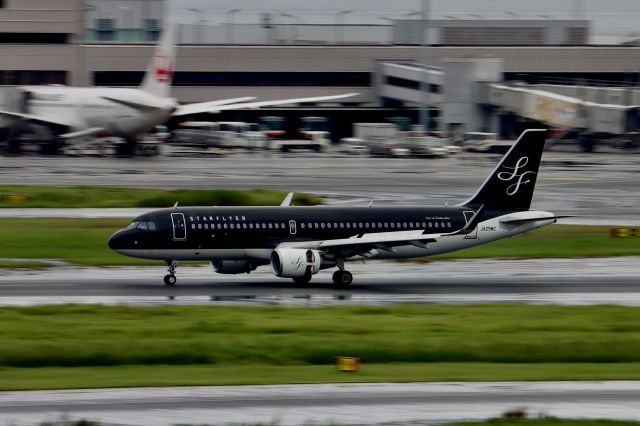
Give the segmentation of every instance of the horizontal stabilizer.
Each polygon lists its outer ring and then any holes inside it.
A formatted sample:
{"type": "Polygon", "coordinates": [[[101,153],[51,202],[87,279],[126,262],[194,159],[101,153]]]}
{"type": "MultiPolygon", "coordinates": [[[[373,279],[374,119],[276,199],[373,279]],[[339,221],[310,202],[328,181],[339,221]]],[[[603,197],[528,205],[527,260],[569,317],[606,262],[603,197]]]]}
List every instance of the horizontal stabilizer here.
{"type": "Polygon", "coordinates": [[[557,216],[552,216],[532,218],[512,219],[501,220],[500,223],[510,225],[517,225],[541,221],[556,220],[565,218],[576,217],[572,215],[559,215],[557,216]]]}

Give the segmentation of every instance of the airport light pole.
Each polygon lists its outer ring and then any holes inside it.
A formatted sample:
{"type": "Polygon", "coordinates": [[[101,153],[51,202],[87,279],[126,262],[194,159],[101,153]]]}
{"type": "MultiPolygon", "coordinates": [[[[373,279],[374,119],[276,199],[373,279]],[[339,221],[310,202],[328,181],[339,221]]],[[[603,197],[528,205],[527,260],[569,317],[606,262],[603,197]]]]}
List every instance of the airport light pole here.
{"type": "Polygon", "coordinates": [[[422,76],[420,80],[421,103],[420,114],[420,124],[423,130],[423,132],[428,133],[430,129],[429,104],[430,77],[428,72],[430,48],[429,47],[428,31],[430,27],[429,23],[430,5],[430,0],[422,0],[421,14],[422,48],[422,65],[423,69],[422,76]]]}
{"type": "Polygon", "coordinates": [[[198,34],[197,37],[194,37],[194,43],[202,43],[202,29],[201,22],[204,22],[201,16],[204,16],[204,12],[200,9],[190,8],[187,10],[194,13],[194,35],[198,34]]]}
{"type": "Polygon", "coordinates": [[[335,14],[335,22],[336,30],[334,38],[336,44],[345,42],[345,33],[344,29],[345,21],[345,17],[346,15],[354,12],[354,10],[343,10],[335,14]]]}
{"type": "Polygon", "coordinates": [[[225,13],[226,17],[226,21],[225,25],[227,29],[226,36],[226,40],[227,44],[231,44],[234,42],[235,28],[235,15],[241,11],[241,9],[231,9],[225,13]]]}
{"type": "Polygon", "coordinates": [[[278,11],[278,13],[284,18],[284,28],[283,32],[284,40],[285,44],[289,44],[290,32],[287,28],[287,27],[290,23],[291,22],[287,19],[290,18],[295,18],[295,16],[288,13],[282,11],[278,11]]]}
{"type": "Polygon", "coordinates": [[[127,12],[131,13],[132,11],[131,7],[127,6],[118,6],[121,12],[121,25],[120,29],[123,30],[131,29],[132,25],[129,25],[127,29],[126,20],[127,12]]]}

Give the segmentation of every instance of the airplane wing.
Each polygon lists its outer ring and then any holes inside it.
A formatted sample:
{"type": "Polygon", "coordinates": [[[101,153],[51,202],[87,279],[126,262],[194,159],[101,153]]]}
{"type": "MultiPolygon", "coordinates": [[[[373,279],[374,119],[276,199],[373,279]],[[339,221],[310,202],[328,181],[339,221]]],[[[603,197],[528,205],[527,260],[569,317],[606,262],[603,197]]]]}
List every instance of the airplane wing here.
{"type": "Polygon", "coordinates": [[[341,99],[355,96],[360,93],[347,93],[347,94],[313,97],[289,99],[267,101],[251,102],[237,103],[219,106],[216,111],[256,108],[267,106],[284,105],[289,104],[314,102],[327,101],[341,99]]]}
{"type": "Polygon", "coordinates": [[[219,107],[224,105],[250,101],[255,99],[255,97],[240,97],[238,98],[233,98],[206,102],[187,104],[178,106],[176,110],[173,114],[175,116],[181,116],[193,114],[212,112],[211,113],[219,112],[219,107]]]}
{"type": "Polygon", "coordinates": [[[55,118],[15,112],[5,111],[0,110],[0,114],[8,117],[47,124],[53,124],[65,126],[69,127],[73,127],[75,125],[69,121],[64,120],[57,117],[55,118]]]}
{"type": "Polygon", "coordinates": [[[130,107],[135,109],[148,111],[153,110],[160,109],[163,107],[156,105],[134,101],[127,99],[120,99],[115,97],[107,96],[101,96],[101,98],[106,100],[130,107]]]}
{"type": "Polygon", "coordinates": [[[342,256],[347,258],[355,256],[369,257],[373,250],[395,252],[395,247],[399,246],[410,245],[422,248],[426,248],[428,244],[436,242],[444,234],[427,234],[420,230],[413,231],[404,231],[360,234],[349,238],[318,241],[297,242],[292,244],[286,243],[280,247],[314,249],[330,254],[342,256]]]}
{"type": "Polygon", "coordinates": [[[84,129],[59,135],[60,138],[67,139],[71,139],[81,137],[94,135],[101,132],[105,131],[106,129],[99,127],[93,127],[95,128],[84,129]]]}

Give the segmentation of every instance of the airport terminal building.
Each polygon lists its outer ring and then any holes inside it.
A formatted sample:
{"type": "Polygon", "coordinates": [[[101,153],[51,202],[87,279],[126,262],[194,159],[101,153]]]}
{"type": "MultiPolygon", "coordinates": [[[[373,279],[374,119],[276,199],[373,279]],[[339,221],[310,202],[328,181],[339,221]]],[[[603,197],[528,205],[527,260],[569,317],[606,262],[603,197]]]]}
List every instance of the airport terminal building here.
{"type": "MultiPolygon", "coordinates": [[[[355,92],[359,94],[342,102],[323,105],[302,105],[317,110],[350,111],[354,121],[379,121],[385,116],[409,114],[415,121],[423,89],[428,88],[426,98],[436,127],[442,104],[447,101],[442,70],[448,62],[490,59],[500,64],[491,82],[551,83],[555,82],[627,86],[638,83],[640,47],[589,45],[589,22],[582,20],[446,20],[424,21],[413,19],[390,20],[384,25],[308,25],[266,16],[262,22],[254,25],[225,23],[205,28],[201,25],[178,24],[179,49],[175,70],[173,95],[181,102],[196,102],[253,95],[262,100],[328,95],[355,92]],[[425,49],[421,38],[426,24],[429,47],[425,49]],[[425,59],[430,67],[425,72],[425,59]]],[[[139,84],[163,23],[164,5],[163,0],[5,0],[0,3],[0,54],[3,58],[0,74],[0,85],[52,84],[132,87],[139,84]]],[[[227,112],[225,118],[244,118],[251,112],[227,112]]]]}

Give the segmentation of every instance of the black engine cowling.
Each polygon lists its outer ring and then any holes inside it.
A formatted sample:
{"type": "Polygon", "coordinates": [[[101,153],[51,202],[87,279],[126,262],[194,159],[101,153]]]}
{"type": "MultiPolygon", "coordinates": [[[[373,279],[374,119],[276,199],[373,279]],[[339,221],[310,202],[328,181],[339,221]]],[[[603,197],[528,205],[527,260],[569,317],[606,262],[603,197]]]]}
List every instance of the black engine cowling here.
{"type": "Polygon", "coordinates": [[[241,260],[232,260],[212,259],[211,264],[214,272],[221,274],[236,274],[249,273],[256,269],[257,265],[254,265],[250,262],[245,261],[241,260]]]}

